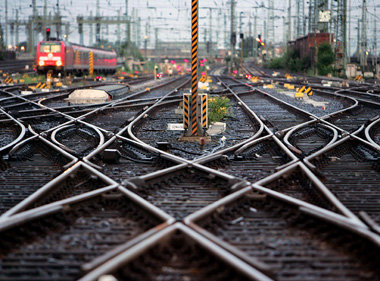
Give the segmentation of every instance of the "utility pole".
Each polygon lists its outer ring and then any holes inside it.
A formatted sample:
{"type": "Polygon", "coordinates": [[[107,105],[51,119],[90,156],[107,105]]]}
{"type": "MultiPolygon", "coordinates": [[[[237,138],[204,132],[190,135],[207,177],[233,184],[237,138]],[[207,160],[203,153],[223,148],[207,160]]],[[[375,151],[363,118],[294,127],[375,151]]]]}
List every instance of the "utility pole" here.
{"type": "Polygon", "coordinates": [[[128,0],[125,0],[126,9],[125,13],[125,17],[127,21],[126,24],[126,38],[127,46],[130,46],[131,32],[130,27],[131,29],[130,22],[130,21],[128,9],[128,0]]]}
{"type": "Polygon", "coordinates": [[[96,7],[96,26],[95,30],[96,42],[96,46],[99,47],[100,43],[100,35],[101,29],[99,19],[100,21],[100,9],[99,0],[97,0],[96,7]]]}
{"type": "Polygon", "coordinates": [[[3,49],[4,42],[2,41],[4,40],[3,37],[3,31],[1,21],[0,23],[0,51],[4,50],[3,49]]]}
{"type": "Polygon", "coordinates": [[[42,28],[43,26],[42,30],[45,31],[47,27],[47,0],[44,0],[43,15],[43,23],[42,28]]]}
{"type": "Polygon", "coordinates": [[[252,37],[252,25],[251,18],[250,16],[249,23],[249,37],[253,38],[252,37]]]}
{"type": "Polygon", "coordinates": [[[149,35],[148,36],[149,30],[149,19],[147,23],[146,21],[145,29],[144,44],[144,58],[146,62],[147,60],[147,46],[149,35]]]}
{"type": "Polygon", "coordinates": [[[360,37],[361,39],[360,34],[361,26],[360,24],[360,20],[358,17],[357,32],[357,57],[360,62],[361,52],[361,48],[360,37]]]}
{"type": "Polygon", "coordinates": [[[78,30],[80,37],[80,44],[83,45],[84,45],[84,41],[83,28],[83,17],[79,16],[77,22],[78,20],[78,30]]]}
{"type": "Polygon", "coordinates": [[[62,24],[60,12],[59,0],[57,0],[57,6],[56,21],[57,37],[59,40],[62,33],[61,32],[61,24],[62,24]]]}
{"type": "MultiPolygon", "coordinates": [[[[374,17],[374,49],[373,47],[374,51],[373,57],[374,55],[375,57],[375,74],[377,74],[377,20],[375,15],[374,17]]],[[[374,14],[376,15],[376,6],[375,4],[374,14]]]]}
{"type": "Polygon", "coordinates": [[[121,26],[120,22],[121,18],[121,12],[122,11],[118,10],[118,16],[117,16],[119,23],[117,25],[117,31],[118,45],[118,49],[120,49],[121,43],[121,26]]]}
{"type": "Polygon", "coordinates": [[[243,21],[242,23],[242,18],[243,12],[240,12],[239,17],[239,33],[242,34],[243,33],[242,29],[243,21]]]}
{"type": "Polygon", "coordinates": [[[240,67],[244,66],[243,65],[243,43],[244,37],[243,33],[240,33],[240,44],[241,42],[240,51],[240,67]]]}
{"type": "Polygon", "coordinates": [[[209,8],[209,14],[210,12],[209,21],[209,49],[211,56],[212,54],[212,48],[213,50],[212,45],[212,8],[209,8]]]}
{"type": "Polygon", "coordinates": [[[274,44],[275,38],[274,19],[274,1],[272,0],[267,0],[269,1],[268,6],[268,17],[267,36],[268,36],[266,39],[271,45],[274,44]]]}
{"type": "Polygon", "coordinates": [[[34,47],[35,45],[34,38],[35,40],[35,22],[34,22],[37,17],[37,11],[36,4],[36,0],[33,0],[32,3],[33,11],[33,15],[32,20],[30,26],[30,38],[31,44],[30,46],[32,54],[34,55],[36,51],[34,47]]]}
{"type": "Polygon", "coordinates": [[[65,23],[65,39],[67,43],[69,40],[69,24],[67,23],[65,23]]]}
{"type": "Polygon", "coordinates": [[[348,3],[349,6],[348,11],[349,15],[348,13],[348,45],[347,43],[348,62],[350,62],[351,54],[351,0],[349,0],[348,3]]]}
{"type": "MultiPolygon", "coordinates": [[[[92,46],[93,44],[93,24],[89,24],[90,32],[89,31],[90,36],[89,41],[89,45],[92,46]]],[[[93,18],[92,9],[90,12],[90,18],[93,18]]]]}
{"type": "Polygon", "coordinates": [[[155,31],[155,50],[157,53],[158,49],[158,29],[156,26],[155,31]]]}
{"type": "Polygon", "coordinates": [[[206,47],[206,52],[208,55],[207,50],[207,37],[208,33],[207,28],[203,31],[205,31],[203,35],[204,35],[204,40],[203,40],[206,47]]]}
{"type": "Polygon", "coordinates": [[[235,0],[231,0],[231,21],[230,32],[231,38],[230,42],[231,50],[231,68],[233,68],[234,53],[235,47],[236,35],[235,33],[235,40],[233,40],[233,35],[235,31],[234,24],[234,20],[235,20],[234,16],[235,12],[235,0]]]}
{"type": "Polygon", "coordinates": [[[19,11],[17,7],[16,12],[16,37],[15,44],[17,45],[19,42],[19,23],[18,25],[19,21],[19,11]]]}
{"type": "MultiPolygon", "coordinates": [[[[220,9],[218,9],[217,23],[217,27],[218,27],[216,31],[216,47],[215,45],[216,50],[218,50],[218,46],[220,35],[220,25],[221,27],[220,21],[222,13],[220,9]]],[[[217,54],[218,56],[218,51],[217,54]]]]}
{"type": "Polygon", "coordinates": [[[304,35],[305,31],[305,24],[304,19],[305,15],[304,6],[304,0],[300,0],[302,1],[296,1],[296,12],[297,10],[296,19],[297,19],[296,26],[296,38],[298,38],[304,35]]]}
{"type": "Polygon", "coordinates": [[[292,26],[291,21],[291,9],[292,1],[290,0],[288,0],[288,31],[287,42],[289,42],[290,41],[292,37],[291,30],[292,26]]]}
{"type": "MultiPolygon", "coordinates": [[[[10,34],[9,39],[10,37],[10,43],[12,46],[12,48],[15,48],[14,31],[14,23],[11,23],[10,26],[10,34]]],[[[12,16],[13,18],[14,9],[12,9],[12,16]]]]}
{"type": "Polygon", "coordinates": [[[255,58],[256,61],[257,55],[257,44],[256,39],[258,34],[257,33],[257,8],[255,8],[254,23],[254,35],[253,46],[254,54],[253,54],[255,58]]]}
{"type": "Polygon", "coordinates": [[[139,48],[141,47],[141,19],[139,16],[137,19],[137,33],[136,36],[137,34],[136,42],[137,40],[136,44],[136,47],[139,48]]]}
{"type": "Polygon", "coordinates": [[[362,15],[361,34],[361,52],[360,63],[362,67],[362,69],[364,74],[365,68],[367,65],[367,54],[366,56],[367,49],[367,43],[366,24],[366,0],[362,0],[362,15]]]}
{"type": "Polygon", "coordinates": [[[263,23],[264,25],[263,24],[264,32],[264,40],[266,46],[268,44],[268,40],[267,37],[268,39],[267,28],[267,22],[265,19],[263,23]]]}
{"type": "Polygon", "coordinates": [[[136,29],[136,23],[137,23],[135,15],[136,15],[135,10],[135,8],[132,8],[131,20],[132,24],[131,29],[132,29],[131,34],[132,42],[135,42],[136,44],[136,35],[135,37],[136,29]]]}
{"type": "Polygon", "coordinates": [[[287,45],[287,41],[285,40],[287,40],[286,25],[286,18],[285,16],[281,17],[283,18],[283,43],[285,47],[287,45]]]}
{"type": "Polygon", "coordinates": [[[313,15],[312,16],[313,7],[312,9],[313,3],[312,5],[313,1],[311,0],[309,0],[309,10],[308,25],[308,33],[311,33],[313,29],[312,26],[312,21],[313,15]]]}
{"type": "Polygon", "coordinates": [[[5,41],[6,51],[8,48],[8,0],[5,0],[5,41]]]}
{"type": "Polygon", "coordinates": [[[343,64],[343,73],[345,73],[345,71],[347,63],[347,0],[343,0],[343,5],[342,22],[341,20],[342,28],[342,42],[343,64]]]}
{"type": "Polygon", "coordinates": [[[227,16],[224,12],[224,48],[227,49],[228,45],[228,39],[227,24],[227,16]]]}

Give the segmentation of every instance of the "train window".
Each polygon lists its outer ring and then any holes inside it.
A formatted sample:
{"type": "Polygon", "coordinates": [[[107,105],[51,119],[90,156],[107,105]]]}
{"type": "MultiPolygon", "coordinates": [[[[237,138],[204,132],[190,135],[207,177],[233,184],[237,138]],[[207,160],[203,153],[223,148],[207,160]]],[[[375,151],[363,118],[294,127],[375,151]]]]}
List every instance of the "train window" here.
{"type": "Polygon", "coordinates": [[[60,53],[61,51],[61,45],[56,43],[41,43],[40,46],[40,52],[45,53],[50,53],[48,52],[56,53],[60,53]]]}
{"type": "Polygon", "coordinates": [[[40,47],[40,52],[46,53],[50,52],[50,45],[45,45],[41,44],[40,47]]]}
{"type": "Polygon", "coordinates": [[[57,53],[61,52],[61,45],[51,45],[51,52],[56,53],[57,53]]]}

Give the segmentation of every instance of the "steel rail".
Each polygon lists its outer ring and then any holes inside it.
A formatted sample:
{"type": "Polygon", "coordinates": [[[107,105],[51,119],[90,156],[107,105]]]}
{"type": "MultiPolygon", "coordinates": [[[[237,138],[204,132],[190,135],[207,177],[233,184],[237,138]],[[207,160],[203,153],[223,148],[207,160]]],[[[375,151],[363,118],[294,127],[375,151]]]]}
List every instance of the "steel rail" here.
{"type": "MultiPolygon", "coordinates": [[[[318,178],[301,162],[297,162],[284,168],[284,169],[254,183],[255,184],[261,186],[267,185],[271,182],[280,178],[286,174],[288,174],[295,170],[295,169],[300,168],[302,172],[306,175],[317,188],[333,206],[334,206],[345,216],[350,219],[355,223],[359,225],[364,226],[364,224],[347,208],[340,202],[337,198],[318,178]]],[[[309,204],[315,206],[314,204],[308,203],[309,204]]]]}
{"type": "MultiPolygon", "coordinates": [[[[294,128],[287,132],[283,139],[284,143],[288,146],[288,148],[299,155],[303,154],[302,153],[302,151],[301,151],[295,147],[289,142],[289,137],[290,139],[291,135],[302,128],[314,123],[318,123],[318,120],[313,120],[310,122],[307,123],[309,124],[304,123],[299,125],[299,126],[294,127],[294,128]]],[[[319,125],[324,127],[327,129],[332,131],[333,132],[333,136],[332,139],[324,146],[326,147],[334,143],[338,138],[338,131],[334,128],[325,124],[319,124],[319,125]]]]}
{"type": "MultiPolygon", "coordinates": [[[[51,138],[52,142],[64,150],[74,155],[77,153],[75,151],[71,149],[59,142],[56,138],[57,133],[58,133],[63,130],[76,126],[76,123],[68,125],[64,126],[61,126],[53,131],[50,138],[51,138]]],[[[101,132],[97,127],[90,124],[86,124],[85,126],[87,126],[91,128],[98,134],[99,138],[99,142],[97,146],[98,147],[102,146],[104,142],[104,136],[101,132]]],[[[82,122],[78,120],[79,123],[85,124],[82,120],[82,122]]]]}
{"type": "Polygon", "coordinates": [[[0,152],[4,151],[8,149],[13,146],[19,142],[24,138],[26,131],[26,129],[24,125],[16,119],[1,108],[0,109],[0,113],[1,113],[7,116],[15,123],[20,127],[21,131],[17,138],[10,143],[5,145],[5,146],[0,147],[0,152]]]}
{"type": "MultiPolygon", "coordinates": [[[[233,253],[241,259],[245,261],[249,261],[255,264],[255,260],[252,261],[246,254],[239,250],[234,246],[230,245],[201,227],[197,225],[197,220],[198,221],[210,215],[218,210],[222,210],[227,205],[232,203],[246,195],[249,195],[253,191],[257,191],[271,197],[282,201],[288,204],[293,205],[298,207],[300,211],[323,220],[331,223],[337,226],[342,227],[363,237],[371,241],[378,246],[380,245],[380,237],[370,231],[367,226],[361,223],[357,223],[350,218],[344,216],[319,207],[272,190],[261,186],[257,184],[253,184],[246,187],[219,200],[191,214],[183,219],[184,223],[212,241],[222,247],[226,247],[226,249],[233,253]]],[[[265,270],[265,267],[261,269],[265,270]]]]}
{"type": "Polygon", "coordinates": [[[368,141],[372,144],[379,150],[380,150],[380,144],[376,143],[375,140],[372,139],[370,131],[374,127],[378,124],[380,125],[380,118],[378,115],[378,118],[377,118],[366,127],[365,131],[365,135],[368,141]]]}
{"type": "Polygon", "coordinates": [[[236,269],[247,277],[253,280],[264,281],[273,280],[245,262],[239,259],[234,255],[228,252],[211,241],[185,225],[177,222],[173,225],[167,227],[138,244],[135,245],[94,270],[78,280],[79,281],[91,281],[98,280],[103,275],[108,274],[124,264],[129,262],[153,247],[168,237],[177,232],[181,232],[186,236],[209,251],[214,255],[236,269]]]}

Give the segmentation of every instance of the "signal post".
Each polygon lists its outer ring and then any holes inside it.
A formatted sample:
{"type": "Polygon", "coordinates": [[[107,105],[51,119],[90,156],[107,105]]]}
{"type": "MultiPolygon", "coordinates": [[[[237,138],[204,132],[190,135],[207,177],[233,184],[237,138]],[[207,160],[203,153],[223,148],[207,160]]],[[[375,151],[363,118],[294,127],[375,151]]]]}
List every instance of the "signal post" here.
{"type": "Polygon", "coordinates": [[[191,62],[191,72],[192,76],[191,83],[191,94],[184,94],[183,100],[184,108],[184,122],[185,136],[181,138],[184,141],[198,141],[203,138],[205,134],[204,130],[207,126],[207,94],[198,95],[198,25],[198,0],[192,0],[192,7],[191,11],[192,15],[192,20],[191,24],[192,36],[191,55],[192,53],[191,62]]]}

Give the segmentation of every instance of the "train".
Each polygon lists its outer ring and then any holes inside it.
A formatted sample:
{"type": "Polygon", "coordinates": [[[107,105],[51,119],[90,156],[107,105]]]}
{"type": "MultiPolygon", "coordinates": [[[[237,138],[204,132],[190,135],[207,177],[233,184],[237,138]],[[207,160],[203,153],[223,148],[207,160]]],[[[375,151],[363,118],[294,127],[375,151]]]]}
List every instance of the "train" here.
{"type": "Polygon", "coordinates": [[[37,46],[36,57],[36,69],[39,74],[44,74],[50,71],[54,73],[61,73],[66,74],[70,73],[78,75],[88,73],[90,67],[89,63],[91,51],[93,55],[93,68],[96,73],[108,74],[115,73],[117,65],[117,56],[115,52],[91,47],[88,47],[72,43],[56,40],[58,41],[40,41],[37,46]]]}

